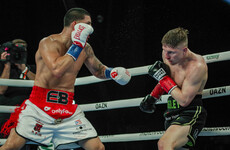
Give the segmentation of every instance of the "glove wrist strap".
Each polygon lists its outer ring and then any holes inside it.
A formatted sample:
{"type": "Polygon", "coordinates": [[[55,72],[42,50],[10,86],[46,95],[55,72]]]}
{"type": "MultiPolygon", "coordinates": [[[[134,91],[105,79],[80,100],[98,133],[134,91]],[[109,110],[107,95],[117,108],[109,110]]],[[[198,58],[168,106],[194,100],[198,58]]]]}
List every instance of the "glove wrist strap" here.
{"type": "Polygon", "coordinates": [[[70,48],[69,49],[66,54],[71,56],[74,60],[75,61],[76,61],[80,54],[83,48],[79,47],[78,45],[72,44],[70,48]]]}
{"type": "Polygon", "coordinates": [[[155,99],[160,99],[161,95],[162,95],[166,92],[164,90],[159,83],[155,86],[155,87],[150,94],[151,96],[157,98],[155,99]]]}
{"type": "Polygon", "coordinates": [[[159,82],[162,87],[165,91],[166,92],[169,94],[173,91],[172,90],[176,88],[177,86],[175,82],[168,76],[166,76],[162,78],[159,82]]]}
{"type": "Polygon", "coordinates": [[[111,78],[110,74],[113,68],[106,68],[105,72],[105,76],[107,79],[111,79],[111,78]]]}

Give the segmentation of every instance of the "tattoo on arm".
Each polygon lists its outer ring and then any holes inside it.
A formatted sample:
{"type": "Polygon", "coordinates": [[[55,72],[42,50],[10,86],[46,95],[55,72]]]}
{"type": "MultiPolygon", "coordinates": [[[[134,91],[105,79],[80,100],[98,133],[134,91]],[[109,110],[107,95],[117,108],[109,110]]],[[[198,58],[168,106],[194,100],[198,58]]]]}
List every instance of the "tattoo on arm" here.
{"type": "Polygon", "coordinates": [[[95,55],[94,54],[92,50],[92,48],[88,43],[85,47],[85,52],[87,57],[91,57],[95,55]]]}
{"type": "Polygon", "coordinates": [[[105,70],[105,66],[98,60],[93,51],[91,46],[89,45],[88,44],[85,48],[85,52],[87,56],[86,66],[87,66],[91,73],[97,77],[101,78],[105,78],[104,72],[105,70]]]}

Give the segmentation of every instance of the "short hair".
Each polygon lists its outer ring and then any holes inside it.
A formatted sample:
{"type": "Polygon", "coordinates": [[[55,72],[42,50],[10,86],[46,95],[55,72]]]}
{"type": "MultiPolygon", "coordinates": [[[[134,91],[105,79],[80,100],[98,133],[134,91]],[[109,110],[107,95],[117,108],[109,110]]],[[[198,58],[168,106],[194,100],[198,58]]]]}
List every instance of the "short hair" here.
{"type": "Polygon", "coordinates": [[[179,27],[168,31],[163,37],[161,43],[163,44],[161,45],[166,45],[171,47],[174,48],[178,46],[183,43],[186,45],[184,46],[188,46],[188,36],[187,36],[189,33],[190,32],[186,29],[179,27]]]}
{"type": "Polygon", "coordinates": [[[85,18],[85,15],[90,16],[90,13],[84,9],[82,8],[72,8],[68,10],[64,17],[64,25],[65,27],[69,26],[72,22],[77,20],[81,20],[85,18]]]}
{"type": "Polygon", "coordinates": [[[12,40],[12,43],[16,45],[17,44],[21,44],[25,46],[26,48],[27,46],[27,42],[25,40],[19,39],[16,39],[12,40]]]}

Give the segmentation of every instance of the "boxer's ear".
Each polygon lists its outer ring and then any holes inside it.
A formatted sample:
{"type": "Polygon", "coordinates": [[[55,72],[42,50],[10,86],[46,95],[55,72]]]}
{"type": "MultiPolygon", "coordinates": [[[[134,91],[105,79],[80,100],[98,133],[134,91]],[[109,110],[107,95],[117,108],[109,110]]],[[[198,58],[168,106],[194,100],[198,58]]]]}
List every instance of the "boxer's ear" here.
{"type": "Polygon", "coordinates": [[[183,54],[185,55],[187,53],[188,49],[186,46],[183,50],[183,54]]]}
{"type": "Polygon", "coordinates": [[[77,23],[77,21],[73,21],[70,25],[73,30],[74,30],[74,27],[77,23]]]}

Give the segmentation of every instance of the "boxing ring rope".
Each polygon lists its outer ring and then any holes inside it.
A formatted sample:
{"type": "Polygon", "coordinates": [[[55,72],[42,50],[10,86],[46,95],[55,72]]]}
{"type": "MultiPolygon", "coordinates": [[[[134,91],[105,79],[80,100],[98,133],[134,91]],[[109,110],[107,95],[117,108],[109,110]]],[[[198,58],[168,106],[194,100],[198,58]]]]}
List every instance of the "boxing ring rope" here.
{"type": "MultiPolygon", "coordinates": [[[[155,140],[159,139],[164,133],[166,131],[156,131],[152,132],[147,132],[137,133],[121,134],[109,135],[105,135],[99,136],[99,137],[103,143],[116,142],[125,142],[138,141],[155,140]]],[[[230,135],[230,127],[217,127],[213,128],[203,128],[199,136],[225,136],[230,135]]],[[[0,145],[4,144],[6,140],[7,139],[0,139],[0,145]]],[[[26,144],[35,144],[37,143],[29,142],[26,144]]]]}
{"type": "MultiPolygon", "coordinates": [[[[156,131],[154,132],[145,132],[139,133],[121,134],[111,135],[99,136],[102,141],[102,142],[106,143],[107,142],[126,142],[137,141],[152,140],[156,140],[160,138],[164,133],[166,131],[156,131]]],[[[223,136],[230,135],[230,127],[217,127],[213,128],[203,128],[203,129],[199,135],[200,136],[223,136]]]]}
{"type": "MultiPolygon", "coordinates": [[[[79,105],[83,111],[87,112],[88,111],[98,111],[105,110],[116,109],[132,107],[138,107],[143,98],[144,97],[138,97],[140,98],[135,98],[119,100],[108,101],[96,103],[83,104],[79,105]]],[[[219,87],[207,89],[204,90],[202,95],[202,99],[213,98],[215,97],[226,96],[230,95],[230,86],[221,86],[223,87],[219,87]]],[[[17,106],[7,106],[3,105],[5,106],[0,106],[0,112],[3,113],[12,113],[16,107],[17,106]]],[[[156,104],[166,104],[168,99],[169,95],[162,95],[161,98],[156,104]]]]}
{"type": "MultiPolygon", "coordinates": [[[[31,87],[34,85],[34,81],[33,80],[29,80],[11,79],[0,79],[0,85],[5,86],[25,87],[31,87]]],[[[206,63],[212,63],[222,61],[230,60],[230,51],[228,51],[224,52],[216,53],[205,55],[202,57],[205,59],[206,63]]],[[[75,82],[75,86],[90,84],[97,83],[109,80],[111,79],[101,79],[97,78],[94,76],[87,76],[89,77],[85,77],[77,78],[75,82]]],[[[148,67],[151,65],[146,65],[148,66],[145,66],[133,68],[128,69],[131,75],[134,76],[143,75],[148,73],[148,67]]]]}
{"type": "MultiPolygon", "coordinates": [[[[109,135],[105,135],[99,136],[99,137],[103,143],[116,142],[125,142],[138,141],[155,140],[159,139],[164,133],[164,131],[156,131],[152,132],[147,132],[137,133],[121,134],[109,135]]],[[[225,136],[230,135],[230,127],[217,127],[213,128],[203,128],[199,136],[225,136]]],[[[7,139],[0,139],[0,145],[4,144],[6,140],[7,139]]],[[[35,144],[37,143],[29,142],[26,144],[35,144]]]]}
{"type": "MultiPolygon", "coordinates": [[[[114,109],[124,108],[131,107],[138,107],[143,97],[139,97],[141,98],[136,98],[119,100],[109,101],[97,103],[85,104],[79,105],[83,111],[96,111],[114,109]]],[[[164,133],[164,131],[156,131],[152,132],[132,133],[127,134],[105,135],[99,136],[102,142],[124,142],[133,141],[154,140],[159,139],[164,133]]],[[[215,97],[226,96],[230,95],[230,86],[224,86],[220,87],[206,89],[203,92],[202,99],[212,98],[215,97]]],[[[198,136],[223,136],[230,135],[230,127],[213,127],[209,128],[204,128],[198,136]]],[[[30,80],[8,79],[0,79],[0,85],[8,86],[27,87],[32,87],[34,82],[34,81],[30,80]]],[[[230,51],[226,51],[228,52],[223,52],[206,55],[203,56],[207,64],[208,63],[212,63],[222,61],[230,60],[230,51]]],[[[89,76],[87,77],[83,77],[76,79],[75,84],[76,86],[95,83],[101,82],[106,80],[99,79],[93,76],[89,76]]],[[[147,74],[149,65],[147,66],[132,68],[128,69],[133,77],[135,76],[147,74]]],[[[12,113],[16,106],[0,106],[0,112],[5,113],[12,113]]],[[[165,104],[169,95],[162,95],[161,100],[156,103],[158,104],[165,104]]],[[[0,139],[0,145],[5,143],[6,139],[0,139]]]]}

